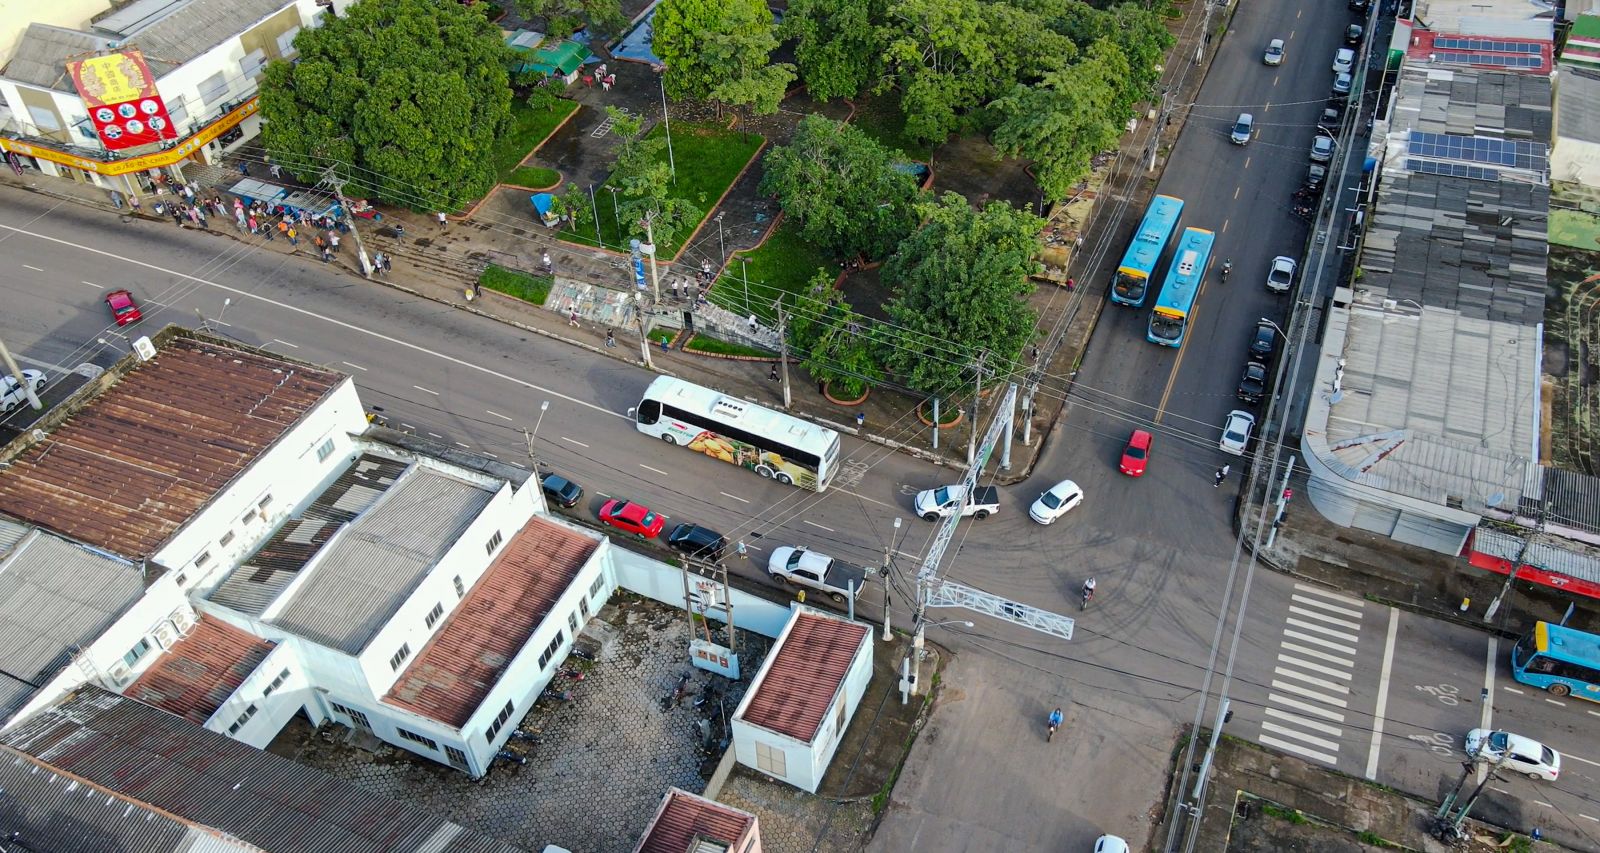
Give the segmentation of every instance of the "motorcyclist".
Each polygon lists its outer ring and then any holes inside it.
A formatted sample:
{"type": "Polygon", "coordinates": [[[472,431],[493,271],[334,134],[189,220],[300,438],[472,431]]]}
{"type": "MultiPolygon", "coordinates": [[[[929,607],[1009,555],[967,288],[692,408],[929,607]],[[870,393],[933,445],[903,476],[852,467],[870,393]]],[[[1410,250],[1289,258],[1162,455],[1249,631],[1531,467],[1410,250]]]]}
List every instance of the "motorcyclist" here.
{"type": "Polygon", "coordinates": [[[1083,583],[1083,594],[1086,599],[1092,596],[1096,587],[1096,578],[1090,577],[1083,583]]]}
{"type": "Polygon", "coordinates": [[[1047,741],[1062,724],[1063,720],[1062,710],[1058,707],[1049,714],[1048,723],[1047,741]]]}
{"type": "Polygon", "coordinates": [[[1231,272],[1233,265],[1230,259],[1226,259],[1222,266],[1221,273],[1223,278],[1226,279],[1231,272]]]}

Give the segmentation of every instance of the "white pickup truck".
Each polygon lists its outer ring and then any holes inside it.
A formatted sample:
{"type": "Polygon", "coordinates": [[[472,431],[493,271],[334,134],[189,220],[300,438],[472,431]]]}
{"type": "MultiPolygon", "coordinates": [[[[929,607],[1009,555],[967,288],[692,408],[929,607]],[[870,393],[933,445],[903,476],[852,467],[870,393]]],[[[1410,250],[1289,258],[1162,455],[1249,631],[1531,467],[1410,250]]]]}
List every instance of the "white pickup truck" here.
{"type": "Polygon", "coordinates": [[[783,583],[810,587],[828,594],[837,602],[843,602],[854,592],[859,593],[865,581],[866,570],[804,548],[785,546],[774,549],[767,567],[769,574],[783,583]]]}
{"type": "Polygon", "coordinates": [[[984,518],[1000,510],[998,491],[994,486],[980,486],[974,489],[973,500],[963,501],[965,486],[956,484],[923,491],[917,494],[914,501],[914,509],[921,518],[930,521],[949,516],[958,510],[963,517],[984,518]]]}

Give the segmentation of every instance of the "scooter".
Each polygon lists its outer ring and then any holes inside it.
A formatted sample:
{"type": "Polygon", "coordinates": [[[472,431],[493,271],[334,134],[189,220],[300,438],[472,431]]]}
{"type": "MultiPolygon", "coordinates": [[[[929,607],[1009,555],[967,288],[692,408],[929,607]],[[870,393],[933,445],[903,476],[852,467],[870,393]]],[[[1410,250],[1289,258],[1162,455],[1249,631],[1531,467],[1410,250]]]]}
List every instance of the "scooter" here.
{"type": "Polygon", "coordinates": [[[526,757],[505,749],[501,749],[496,754],[495,759],[502,760],[514,763],[520,766],[526,766],[530,760],[526,757]]]}

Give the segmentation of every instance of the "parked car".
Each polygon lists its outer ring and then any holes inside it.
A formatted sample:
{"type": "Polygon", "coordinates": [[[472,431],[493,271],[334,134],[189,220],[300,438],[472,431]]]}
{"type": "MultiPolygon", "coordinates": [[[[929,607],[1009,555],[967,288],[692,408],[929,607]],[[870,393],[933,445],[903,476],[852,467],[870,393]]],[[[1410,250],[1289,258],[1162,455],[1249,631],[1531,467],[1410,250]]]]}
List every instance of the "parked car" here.
{"type": "Polygon", "coordinates": [[[1276,325],[1266,318],[1261,318],[1253,331],[1249,348],[1249,358],[1264,363],[1270,359],[1275,349],[1276,337],[1279,333],[1276,325]]]}
{"type": "Polygon", "coordinates": [[[1232,129],[1230,138],[1234,144],[1243,145],[1249,142],[1252,134],[1253,126],[1253,116],[1249,113],[1240,113],[1232,129]]]}
{"type": "Polygon", "coordinates": [[[727,543],[723,535],[713,530],[696,524],[680,523],[667,535],[667,544],[672,548],[694,558],[718,562],[722,559],[727,543]]]}
{"type": "Polygon", "coordinates": [[[105,294],[104,300],[111,312],[114,321],[119,328],[142,319],[142,313],[130,291],[123,289],[118,289],[105,294]]]}
{"type": "Polygon", "coordinates": [[[1251,404],[1258,403],[1263,398],[1266,382],[1266,367],[1258,361],[1248,361],[1245,366],[1236,392],[1238,399],[1251,404]]]}
{"type": "Polygon", "coordinates": [[[1364,36],[1364,27],[1359,24],[1352,24],[1347,27],[1345,35],[1345,44],[1355,47],[1359,46],[1364,36]]]}
{"type": "Polygon", "coordinates": [[[15,376],[8,373],[0,376],[0,412],[9,412],[15,408],[28,404],[27,390],[31,388],[36,396],[45,386],[47,378],[40,370],[24,369],[22,373],[24,381],[19,383],[15,376]]]}
{"type": "Polygon", "coordinates": [[[599,518],[605,524],[647,539],[657,538],[665,525],[664,518],[643,505],[622,499],[612,499],[603,504],[599,512],[599,518]]]}
{"type": "Polygon", "coordinates": [[[1352,72],[1355,58],[1354,50],[1348,48],[1341,48],[1336,51],[1332,64],[1332,71],[1336,74],[1352,72]]]}
{"type": "Polygon", "coordinates": [[[1348,0],[1347,6],[1350,10],[1365,13],[1368,8],[1369,0],[1348,0]]]}
{"type": "Polygon", "coordinates": [[[963,517],[985,518],[999,510],[998,490],[993,486],[977,486],[971,499],[964,502],[965,486],[958,484],[920,491],[914,498],[914,508],[918,516],[929,521],[948,516],[959,510],[963,517]]]}
{"type": "MultiPolygon", "coordinates": [[[[1318,122],[1319,129],[1326,132],[1327,135],[1337,138],[1342,118],[1342,108],[1326,105],[1318,122]]],[[[1332,102],[1342,104],[1342,99],[1332,102]]]]}
{"type": "Polygon", "coordinates": [[[1329,135],[1319,134],[1315,137],[1309,152],[1309,156],[1312,162],[1327,163],[1332,159],[1336,147],[1334,139],[1329,135]]]}
{"type": "Polygon", "coordinates": [[[1297,267],[1296,261],[1289,256],[1275,256],[1271,263],[1266,281],[1266,288],[1275,293],[1281,293],[1286,292],[1292,288],[1297,267]]]}
{"type": "Polygon", "coordinates": [[[1220,450],[1235,455],[1243,455],[1256,422],[1254,415],[1249,412],[1237,409],[1230,412],[1224,424],[1219,444],[1220,450]]]}
{"type": "Polygon", "coordinates": [[[1119,469],[1123,474],[1133,477],[1140,477],[1145,473],[1147,465],[1149,452],[1153,442],[1153,436],[1149,431],[1135,429],[1132,433],[1123,452],[1119,465],[1119,469]]]}
{"type": "Polygon", "coordinates": [[[1094,853],[1128,853],[1131,849],[1126,841],[1118,836],[1107,834],[1100,837],[1095,844],[1094,853]]]}
{"type": "Polygon", "coordinates": [[[1347,72],[1340,72],[1335,75],[1331,90],[1334,96],[1342,98],[1348,96],[1353,84],[1353,79],[1351,74],[1347,72]]]}
{"type": "Polygon", "coordinates": [[[1277,66],[1281,64],[1283,60],[1285,51],[1285,43],[1283,39],[1271,39],[1264,53],[1263,58],[1264,64],[1271,66],[1277,66]]]}
{"type": "Polygon", "coordinates": [[[783,546],[774,549],[767,567],[768,574],[782,583],[812,587],[827,594],[838,602],[846,601],[852,589],[859,593],[865,581],[865,570],[802,547],[783,546]]]}
{"type": "Polygon", "coordinates": [[[1465,748],[1469,757],[1482,762],[1499,763],[1504,759],[1502,767],[1525,775],[1534,780],[1557,781],[1561,767],[1561,757],[1559,753],[1537,741],[1502,730],[1493,730],[1478,728],[1468,732],[1465,739],[1465,748]]]}
{"type": "Polygon", "coordinates": [[[549,501],[565,508],[570,508],[576,505],[582,497],[583,493],[582,487],[560,476],[553,474],[543,475],[541,482],[541,488],[549,501]]]}
{"type": "Polygon", "coordinates": [[[1327,173],[1327,167],[1321,164],[1313,163],[1308,168],[1306,180],[1306,186],[1310,189],[1314,191],[1320,190],[1325,182],[1327,173]]]}
{"type": "Polygon", "coordinates": [[[1041,494],[1030,508],[1030,517],[1038,523],[1047,525],[1058,519],[1081,503],[1084,494],[1075,481],[1063,480],[1041,494]]]}

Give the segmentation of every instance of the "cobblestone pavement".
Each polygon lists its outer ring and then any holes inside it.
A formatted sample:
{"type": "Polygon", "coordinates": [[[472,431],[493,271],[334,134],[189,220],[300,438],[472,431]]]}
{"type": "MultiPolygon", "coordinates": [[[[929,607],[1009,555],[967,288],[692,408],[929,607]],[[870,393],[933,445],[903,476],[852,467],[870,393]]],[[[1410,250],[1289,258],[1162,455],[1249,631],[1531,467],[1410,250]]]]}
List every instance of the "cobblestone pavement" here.
{"type": "Polygon", "coordinates": [[[717,801],[756,814],[760,821],[763,850],[769,853],[838,853],[861,850],[874,819],[871,798],[839,800],[805,794],[791,786],[773,780],[743,766],[735,766],[719,794],[717,801]]]}
{"type": "MultiPolygon", "coordinates": [[[[730,716],[771,647],[771,639],[742,631],[739,635],[743,680],[737,683],[691,667],[686,657],[687,623],[679,610],[621,592],[597,615],[599,634],[615,632],[582,682],[563,684],[574,695],[571,702],[541,700],[524,719],[519,728],[540,733],[545,743],[522,750],[531,759],[525,767],[498,761],[482,781],[381,743],[375,753],[318,738],[304,725],[286,729],[271,750],[319,768],[373,792],[398,799],[532,851],[551,843],[582,853],[631,851],[670,785],[700,793],[722,750],[701,751],[700,723],[707,716],[692,705],[707,684],[720,685],[730,716]],[[662,709],[683,672],[692,672],[687,698],[677,708],[662,709]]],[[[721,724],[711,730],[715,740],[721,724]]]]}

